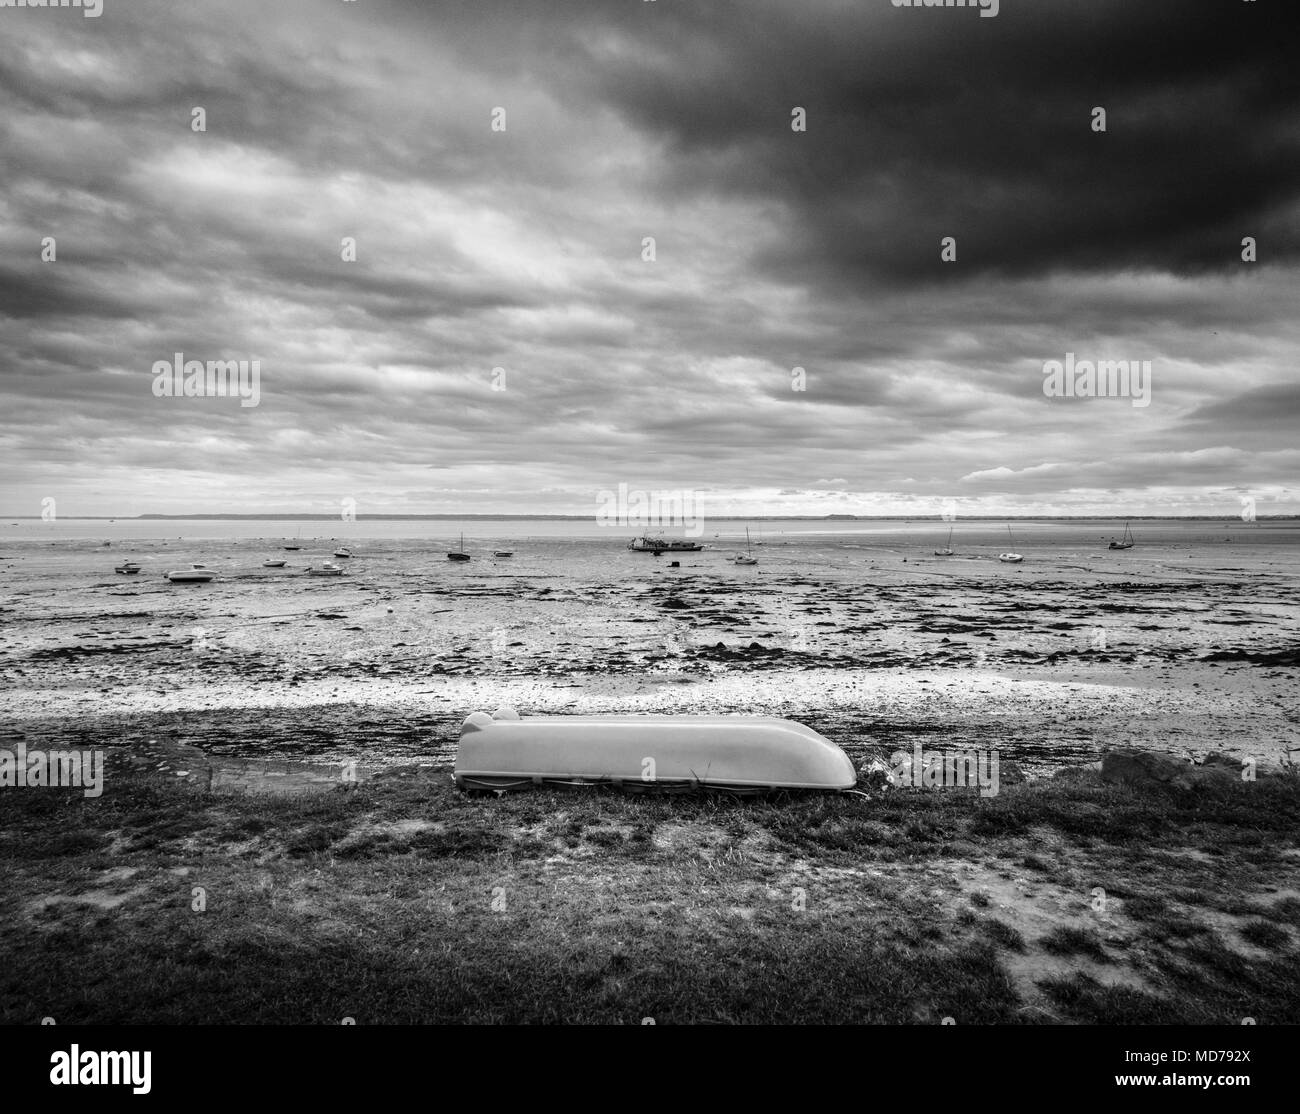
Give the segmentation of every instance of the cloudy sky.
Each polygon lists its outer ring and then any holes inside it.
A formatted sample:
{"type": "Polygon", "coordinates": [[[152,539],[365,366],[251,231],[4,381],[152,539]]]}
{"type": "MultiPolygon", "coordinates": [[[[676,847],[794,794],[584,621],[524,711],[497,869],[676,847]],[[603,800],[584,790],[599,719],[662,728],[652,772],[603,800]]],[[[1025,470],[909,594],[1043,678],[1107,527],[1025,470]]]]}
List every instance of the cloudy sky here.
{"type": "Polygon", "coordinates": [[[53,496],[61,514],[332,511],[347,497],[364,513],[592,513],[599,489],[692,490],[714,514],[933,513],[950,497],[963,513],[1234,513],[1246,493],[1263,513],[1300,513],[1300,111],[1293,47],[1270,0],[1001,0],[996,18],[965,9],[896,8],[889,0],[482,0],[444,4],[414,0],[103,0],[103,13],[0,6],[0,510],[33,515],[53,496]],[[1151,399],[1046,397],[1043,364],[1067,358],[1151,361],[1151,399]],[[184,360],[259,360],[259,401],[155,397],[153,364],[184,360]],[[1242,262],[1245,236],[1256,238],[1258,262],[1242,262]]]}

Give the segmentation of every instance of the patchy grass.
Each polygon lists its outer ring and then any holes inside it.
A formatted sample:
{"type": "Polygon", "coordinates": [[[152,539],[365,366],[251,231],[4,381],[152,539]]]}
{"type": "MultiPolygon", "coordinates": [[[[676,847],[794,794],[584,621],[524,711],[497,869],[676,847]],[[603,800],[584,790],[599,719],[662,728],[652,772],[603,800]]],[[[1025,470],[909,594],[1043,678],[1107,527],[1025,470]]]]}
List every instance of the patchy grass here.
{"type": "Polygon", "coordinates": [[[1265,919],[1248,923],[1239,929],[1240,936],[1250,943],[1262,948],[1273,950],[1279,949],[1290,942],[1290,934],[1265,919]]]}
{"type": "Polygon", "coordinates": [[[1083,955],[1102,963],[1109,963],[1110,959],[1102,946],[1101,942],[1092,931],[1063,925],[1038,941],[1040,947],[1051,954],[1064,956],[1083,955]]]}
{"type": "Polygon", "coordinates": [[[1106,1023],[1300,1021],[1300,966],[1293,928],[1300,926],[1300,792],[1290,778],[1142,795],[1086,777],[1009,788],[997,797],[895,790],[873,797],[798,795],[745,799],[543,789],[503,796],[460,794],[441,771],[394,770],[351,788],[305,796],[215,795],[153,775],[118,775],[98,800],[57,792],[5,791],[0,846],[0,917],[11,927],[0,982],[0,1021],[322,1023],[350,1016],[361,1022],[742,1022],[1003,1023],[1047,1020],[1106,1023]]]}
{"type": "Polygon", "coordinates": [[[1026,952],[1026,946],[1024,937],[1017,929],[997,919],[993,919],[982,922],[983,930],[990,940],[999,946],[1015,952],[1026,952]]]}

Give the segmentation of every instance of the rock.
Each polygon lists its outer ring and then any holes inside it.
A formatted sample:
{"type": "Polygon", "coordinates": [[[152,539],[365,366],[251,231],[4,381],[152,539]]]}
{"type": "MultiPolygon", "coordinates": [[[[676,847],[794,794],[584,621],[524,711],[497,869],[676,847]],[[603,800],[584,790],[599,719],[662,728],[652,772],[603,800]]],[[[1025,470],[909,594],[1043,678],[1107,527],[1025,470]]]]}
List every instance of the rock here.
{"type": "Polygon", "coordinates": [[[858,769],[859,783],[867,789],[888,789],[892,783],[891,778],[892,768],[888,762],[878,757],[869,757],[858,769]]]}
{"type": "Polygon", "coordinates": [[[1120,750],[1108,752],[1102,759],[1101,779],[1106,782],[1144,786],[1171,783],[1192,768],[1189,762],[1164,755],[1144,752],[1120,750]]]}
{"type": "Polygon", "coordinates": [[[1190,789],[1212,785],[1226,785],[1237,779],[1240,764],[1226,766],[1218,763],[1196,767],[1187,761],[1160,754],[1131,751],[1114,751],[1105,755],[1102,762],[1101,776],[1103,781],[1146,788],[1162,785],[1171,785],[1178,788],[1190,789]]]}

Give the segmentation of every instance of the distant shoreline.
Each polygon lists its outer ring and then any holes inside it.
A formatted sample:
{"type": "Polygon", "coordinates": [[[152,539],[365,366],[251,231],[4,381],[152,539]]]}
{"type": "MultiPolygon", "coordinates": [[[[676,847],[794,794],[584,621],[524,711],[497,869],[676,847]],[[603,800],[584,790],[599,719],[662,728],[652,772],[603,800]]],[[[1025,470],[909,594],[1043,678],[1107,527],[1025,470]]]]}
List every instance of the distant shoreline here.
{"type": "MultiPolygon", "coordinates": [[[[960,515],[956,522],[1042,522],[1100,521],[1239,522],[1243,527],[1262,523],[1300,520],[1300,514],[1274,515],[1258,515],[1253,523],[1244,522],[1238,514],[1210,515],[960,515]]],[[[325,514],[183,514],[99,515],[59,515],[59,521],[308,521],[338,522],[339,513],[325,514]]],[[[456,514],[356,514],[354,521],[457,521],[470,520],[493,521],[594,521],[595,515],[461,513],[456,514]]],[[[947,522],[941,515],[740,515],[707,515],[700,516],[709,521],[765,522],[782,521],[834,522],[947,522]]],[[[12,521],[43,521],[40,515],[0,514],[0,518],[12,521]]]]}

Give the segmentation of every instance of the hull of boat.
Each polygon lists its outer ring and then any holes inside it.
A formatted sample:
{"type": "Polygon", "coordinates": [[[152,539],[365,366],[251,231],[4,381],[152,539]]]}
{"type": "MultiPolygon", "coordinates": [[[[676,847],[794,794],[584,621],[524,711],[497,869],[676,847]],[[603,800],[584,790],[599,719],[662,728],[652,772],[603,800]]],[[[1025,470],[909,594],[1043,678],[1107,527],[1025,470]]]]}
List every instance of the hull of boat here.
{"type": "Polygon", "coordinates": [[[1023,556],[1016,554],[1001,554],[998,558],[1000,562],[1007,563],[1021,563],[1023,560],[1023,556]]]}
{"type": "Polygon", "coordinates": [[[174,583],[206,583],[215,579],[215,573],[189,572],[176,572],[166,574],[167,579],[174,583]]]}
{"type": "Polygon", "coordinates": [[[510,709],[501,709],[494,715],[476,711],[462,725],[454,776],[462,788],[518,788],[546,782],[612,783],[628,789],[716,789],[756,792],[784,789],[842,790],[854,787],[857,778],[851,761],[837,745],[801,723],[769,717],[712,715],[706,716],[612,715],[591,716],[519,716],[510,709]]]}
{"type": "Polygon", "coordinates": [[[470,555],[461,553],[448,553],[447,556],[448,560],[462,562],[470,561],[470,555]]]}
{"type": "Polygon", "coordinates": [[[1126,550],[1132,547],[1133,543],[1117,543],[1111,542],[1108,549],[1115,550],[1126,550]]]}

